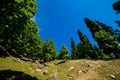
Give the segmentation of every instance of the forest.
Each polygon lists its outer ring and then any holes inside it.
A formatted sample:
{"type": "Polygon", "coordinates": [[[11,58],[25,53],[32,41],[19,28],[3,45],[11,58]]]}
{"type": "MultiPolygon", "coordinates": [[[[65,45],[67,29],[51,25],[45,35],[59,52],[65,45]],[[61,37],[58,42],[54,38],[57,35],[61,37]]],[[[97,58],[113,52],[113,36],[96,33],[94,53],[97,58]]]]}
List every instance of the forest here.
{"type": "MultiPolygon", "coordinates": [[[[82,33],[80,29],[79,28],[77,32],[76,30],[76,35],[78,34],[80,41],[77,45],[75,43],[73,38],[71,38],[71,43],[70,41],[71,47],[71,55],[66,45],[63,44],[59,52],[56,51],[56,47],[53,40],[52,39],[48,39],[44,42],[40,36],[38,26],[32,19],[34,17],[37,10],[37,7],[36,0],[0,0],[0,56],[3,57],[10,56],[20,57],[18,58],[26,57],[34,60],[38,60],[41,62],[48,62],[56,59],[60,60],[79,59],[107,59],[120,58],[120,44],[119,46],[120,38],[120,33],[119,29],[114,29],[112,26],[109,26],[99,21],[94,21],[86,17],[85,19],[84,17],[84,21],[86,25],[89,29],[94,39],[97,43],[99,45],[93,45],[86,35],[82,33]],[[119,34],[119,35],[117,34],[118,32],[119,34]]],[[[113,9],[117,12],[115,13],[118,14],[120,13],[120,1],[118,1],[112,4],[113,9]]],[[[118,28],[120,27],[120,20],[116,20],[115,23],[118,24],[118,28]]]]}

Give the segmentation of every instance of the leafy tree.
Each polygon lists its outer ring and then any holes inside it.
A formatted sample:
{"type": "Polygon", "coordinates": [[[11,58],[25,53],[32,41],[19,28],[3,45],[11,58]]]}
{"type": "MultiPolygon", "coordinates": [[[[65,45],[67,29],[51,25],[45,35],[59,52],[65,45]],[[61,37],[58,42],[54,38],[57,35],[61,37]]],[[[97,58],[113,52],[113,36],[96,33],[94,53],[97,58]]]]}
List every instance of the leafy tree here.
{"type": "Polygon", "coordinates": [[[72,55],[72,59],[78,59],[78,52],[76,44],[74,42],[73,38],[71,38],[71,47],[72,51],[71,49],[72,53],[71,57],[72,55]]]}
{"type": "Polygon", "coordinates": [[[15,36],[16,33],[21,33],[23,31],[27,21],[28,20],[33,17],[37,9],[36,6],[36,0],[24,0],[26,1],[22,0],[0,0],[0,6],[1,4],[0,9],[0,37],[1,35],[0,39],[1,43],[0,41],[1,46],[3,43],[4,45],[8,44],[8,41],[14,36],[15,36]]]}
{"type": "Polygon", "coordinates": [[[104,30],[101,30],[95,33],[95,40],[97,41],[100,48],[103,49],[104,53],[107,54],[111,54],[109,53],[114,52],[117,57],[120,57],[118,52],[116,50],[118,49],[119,51],[118,43],[116,43],[116,36],[111,36],[110,33],[105,32],[104,30]]]}
{"type": "Polygon", "coordinates": [[[30,19],[35,15],[35,14],[37,10],[36,1],[37,0],[0,0],[0,31],[0,45],[4,46],[5,48],[16,52],[20,54],[18,55],[23,55],[28,57],[38,59],[43,57],[41,57],[42,55],[42,50],[43,42],[42,42],[40,37],[39,36],[38,31],[39,33],[37,25],[30,19]]]}
{"type": "Polygon", "coordinates": [[[59,57],[59,59],[66,59],[64,60],[70,59],[70,57],[67,47],[64,45],[63,44],[60,50],[59,57]]]}
{"type": "Polygon", "coordinates": [[[50,61],[56,59],[57,54],[56,53],[56,49],[54,44],[52,40],[46,40],[46,41],[43,46],[43,54],[42,55],[44,63],[45,62],[50,61]]]}
{"type": "Polygon", "coordinates": [[[114,34],[111,35],[110,31],[111,32],[112,32],[112,28],[108,26],[107,26],[104,24],[100,22],[98,22],[96,23],[86,18],[85,17],[85,21],[88,27],[92,33],[93,37],[94,37],[95,41],[97,41],[100,48],[101,49],[102,49],[105,54],[111,54],[109,53],[114,52],[118,58],[119,56],[118,52],[115,51],[115,45],[117,48],[118,44],[116,42],[116,38],[114,34]]]}

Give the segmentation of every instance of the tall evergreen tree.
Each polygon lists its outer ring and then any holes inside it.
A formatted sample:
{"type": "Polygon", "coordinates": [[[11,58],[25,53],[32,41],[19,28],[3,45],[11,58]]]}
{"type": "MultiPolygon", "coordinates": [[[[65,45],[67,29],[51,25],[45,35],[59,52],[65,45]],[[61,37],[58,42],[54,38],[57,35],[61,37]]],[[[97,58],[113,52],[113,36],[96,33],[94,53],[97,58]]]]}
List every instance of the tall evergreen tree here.
{"type": "Polygon", "coordinates": [[[54,44],[52,40],[49,40],[47,39],[43,46],[43,51],[42,58],[44,62],[50,61],[56,59],[56,54],[57,56],[56,52],[56,49],[54,44]]]}
{"type": "Polygon", "coordinates": [[[101,50],[102,48],[105,54],[111,54],[109,53],[114,52],[118,58],[119,56],[118,52],[115,51],[115,45],[117,47],[118,44],[116,42],[116,37],[115,36],[110,34],[109,29],[111,32],[111,28],[107,28],[109,27],[103,24],[98,22],[96,23],[86,18],[85,17],[85,22],[87,26],[90,30],[92,33],[95,40],[96,41],[97,41],[100,48],[101,50]]]}
{"type": "Polygon", "coordinates": [[[83,33],[79,30],[78,29],[78,33],[80,40],[80,42],[78,46],[78,49],[81,49],[79,50],[80,52],[78,52],[83,54],[80,54],[84,57],[82,58],[92,58],[92,54],[93,56],[92,51],[93,50],[92,45],[87,37],[88,36],[83,35],[83,33]],[[80,48],[83,47],[82,49],[80,48]],[[81,52],[81,51],[82,51],[83,52],[81,52]]]}
{"type": "MultiPolygon", "coordinates": [[[[38,28],[36,24],[31,20],[35,14],[37,10],[36,1],[37,0],[0,0],[0,45],[4,46],[6,49],[7,50],[13,51],[13,50],[18,53],[20,54],[18,55],[22,55],[32,58],[38,58],[42,53],[42,42],[40,36],[39,38],[38,28]]],[[[11,53],[13,53],[12,51],[11,53]]]]}
{"type": "Polygon", "coordinates": [[[68,49],[65,45],[62,45],[61,50],[60,48],[59,59],[66,59],[64,60],[70,59],[70,57],[68,49]]]}
{"type": "Polygon", "coordinates": [[[98,32],[100,29],[101,31],[101,29],[98,24],[97,24],[91,20],[87,18],[84,19],[84,20],[87,26],[90,30],[92,34],[93,38],[95,38],[95,34],[94,36],[95,32],[98,32]]]}
{"type": "Polygon", "coordinates": [[[72,59],[78,59],[78,52],[76,44],[74,42],[73,38],[71,38],[71,46],[72,56],[71,54],[72,59]]]}
{"type": "Polygon", "coordinates": [[[120,0],[118,1],[114,3],[113,3],[112,7],[113,5],[113,9],[117,12],[115,13],[120,13],[120,0]]]}
{"type": "Polygon", "coordinates": [[[107,26],[107,25],[101,22],[96,20],[95,22],[99,25],[101,29],[106,31],[107,32],[108,32],[113,35],[114,33],[114,31],[111,26],[107,26]]]}

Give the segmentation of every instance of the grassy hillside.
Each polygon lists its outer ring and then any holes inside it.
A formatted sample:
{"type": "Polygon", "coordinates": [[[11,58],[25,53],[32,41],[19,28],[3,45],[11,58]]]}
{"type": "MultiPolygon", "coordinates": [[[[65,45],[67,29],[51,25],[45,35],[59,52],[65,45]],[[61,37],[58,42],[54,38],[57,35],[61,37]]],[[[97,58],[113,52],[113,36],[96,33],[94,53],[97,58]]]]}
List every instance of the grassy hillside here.
{"type": "Polygon", "coordinates": [[[23,80],[48,80],[56,80],[54,79],[61,80],[120,80],[120,61],[119,59],[117,60],[104,61],[100,60],[84,60],[86,59],[78,60],[69,60],[60,64],[58,63],[62,62],[61,60],[57,60],[49,62],[48,61],[45,65],[47,66],[43,66],[37,62],[35,63],[28,61],[26,61],[20,60],[20,62],[16,62],[14,57],[8,57],[4,58],[0,58],[0,80],[11,80],[15,79],[16,80],[20,79],[21,80],[21,76],[23,80]],[[115,79],[112,78],[116,77],[115,78],[115,79]],[[7,78],[4,78],[5,77],[7,78]],[[3,78],[5,79],[2,79],[3,78]]]}

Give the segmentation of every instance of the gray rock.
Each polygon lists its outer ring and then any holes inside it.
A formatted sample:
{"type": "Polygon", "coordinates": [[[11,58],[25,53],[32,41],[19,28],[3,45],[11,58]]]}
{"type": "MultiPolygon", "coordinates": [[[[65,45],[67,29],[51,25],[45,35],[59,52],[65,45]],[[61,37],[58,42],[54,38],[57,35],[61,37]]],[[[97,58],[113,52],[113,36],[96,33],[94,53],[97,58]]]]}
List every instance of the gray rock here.
{"type": "Polygon", "coordinates": [[[88,64],[87,67],[93,67],[93,65],[92,64],[88,64]]]}
{"type": "Polygon", "coordinates": [[[115,79],[117,78],[113,75],[110,75],[111,78],[115,79]]]}
{"type": "Polygon", "coordinates": [[[58,74],[57,70],[54,71],[55,73],[47,76],[48,79],[46,80],[57,80],[57,74],[58,74]]]}
{"type": "Polygon", "coordinates": [[[20,58],[14,58],[13,60],[16,62],[20,63],[21,62],[20,58]]]}
{"type": "Polygon", "coordinates": [[[82,72],[82,70],[80,70],[79,69],[78,74],[81,74],[82,72]]]}
{"type": "Polygon", "coordinates": [[[74,77],[74,75],[70,75],[70,77],[74,77]]]}
{"type": "Polygon", "coordinates": [[[29,67],[30,70],[33,70],[31,69],[33,68],[29,67]]]}
{"type": "Polygon", "coordinates": [[[69,70],[70,71],[74,69],[76,67],[70,67],[69,70]]]}
{"type": "Polygon", "coordinates": [[[69,77],[70,80],[74,79],[72,78],[74,77],[69,77]]]}
{"type": "Polygon", "coordinates": [[[44,65],[42,64],[38,64],[38,68],[43,69],[44,67],[44,65]]]}
{"type": "Polygon", "coordinates": [[[49,74],[48,70],[44,70],[43,73],[45,75],[49,75],[49,74]]]}
{"type": "Polygon", "coordinates": [[[87,73],[89,71],[87,69],[83,69],[82,72],[87,73]]]}
{"type": "Polygon", "coordinates": [[[43,71],[40,69],[36,69],[37,72],[41,75],[43,75],[43,71]]]}

